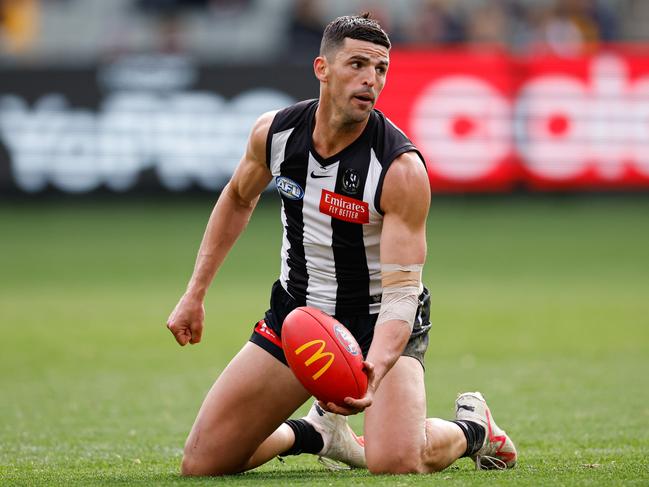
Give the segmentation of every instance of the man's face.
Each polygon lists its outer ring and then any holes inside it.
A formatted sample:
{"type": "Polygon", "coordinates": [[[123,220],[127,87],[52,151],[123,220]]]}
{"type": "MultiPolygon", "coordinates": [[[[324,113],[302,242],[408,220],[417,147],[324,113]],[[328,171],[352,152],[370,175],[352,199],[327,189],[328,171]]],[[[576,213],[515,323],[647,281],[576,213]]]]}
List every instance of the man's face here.
{"type": "Polygon", "coordinates": [[[357,123],[365,120],[374,106],[385,83],[389,60],[389,50],[383,46],[366,41],[346,38],[343,45],[334,55],[327,58],[330,69],[328,79],[330,94],[335,105],[345,116],[348,122],[357,123]]]}

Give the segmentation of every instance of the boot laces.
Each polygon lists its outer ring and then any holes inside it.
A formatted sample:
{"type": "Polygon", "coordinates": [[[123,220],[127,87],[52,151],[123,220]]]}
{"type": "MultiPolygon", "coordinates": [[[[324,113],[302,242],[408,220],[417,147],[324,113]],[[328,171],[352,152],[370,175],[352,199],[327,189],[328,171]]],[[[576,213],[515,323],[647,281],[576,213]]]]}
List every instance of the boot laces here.
{"type": "Polygon", "coordinates": [[[475,461],[477,471],[478,470],[503,470],[507,469],[506,463],[502,460],[496,457],[485,455],[477,455],[475,461]]]}

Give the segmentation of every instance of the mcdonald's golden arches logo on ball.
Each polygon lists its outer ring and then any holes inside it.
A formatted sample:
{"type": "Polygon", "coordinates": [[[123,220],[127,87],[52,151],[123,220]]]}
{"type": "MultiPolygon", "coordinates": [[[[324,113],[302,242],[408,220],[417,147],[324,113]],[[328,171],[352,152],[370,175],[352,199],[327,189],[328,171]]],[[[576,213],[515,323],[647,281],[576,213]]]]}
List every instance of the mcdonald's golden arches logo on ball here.
{"type": "Polygon", "coordinates": [[[328,360],[325,364],[321,366],[319,370],[312,375],[312,379],[316,380],[319,378],[329,369],[335,358],[334,352],[324,352],[325,346],[325,341],[321,339],[315,339],[304,344],[295,350],[295,354],[299,355],[303,352],[311,347],[319,345],[319,347],[309,358],[305,360],[304,364],[308,367],[319,360],[328,358],[328,360]]]}

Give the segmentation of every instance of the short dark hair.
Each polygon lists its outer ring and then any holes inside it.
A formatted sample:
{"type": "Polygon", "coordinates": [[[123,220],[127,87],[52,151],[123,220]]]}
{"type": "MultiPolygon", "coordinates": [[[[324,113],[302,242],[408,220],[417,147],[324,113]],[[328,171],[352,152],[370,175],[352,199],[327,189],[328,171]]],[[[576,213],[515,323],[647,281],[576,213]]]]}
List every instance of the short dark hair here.
{"type": "Polygon", "coordinates": [[[376,20],[370,18],[370,13],[367,12],[360,15],[352,16],[344,16],[336,18],[326,26],[323,35],[320,48],[320,55],[325,55],[341,47],[345,38],[349,38],[359,40],[371,42],[385,47],[390,50],[391,44],[387,34],[376,20]]]}

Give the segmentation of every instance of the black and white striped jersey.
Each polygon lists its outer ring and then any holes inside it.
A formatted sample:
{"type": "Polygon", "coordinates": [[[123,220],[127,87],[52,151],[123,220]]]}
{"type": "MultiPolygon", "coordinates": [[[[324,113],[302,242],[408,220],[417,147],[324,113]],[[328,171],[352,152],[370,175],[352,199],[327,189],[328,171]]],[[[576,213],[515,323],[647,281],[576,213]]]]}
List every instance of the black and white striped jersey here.
{"type": "Polygon", "coordinates": [[[381,284],[379,247],[383,216],[380,206],[381,189],[386,172],[393,160],[404,152],[415,151],[423,158],[409,139],[378,110],[373,110],[366,127],[358,139],[335,155],[325,159],[314,150],[312,137],[318,100],[306,100],[279,111],[272,122],[267,139],[267,161],[282,201],[281,218],[284,229],[281,253],[281,268],[280,281],[283,287],[298,303],[315,307],[333,315],[347,316],[379,313],[382,289],[381,284]]]}

